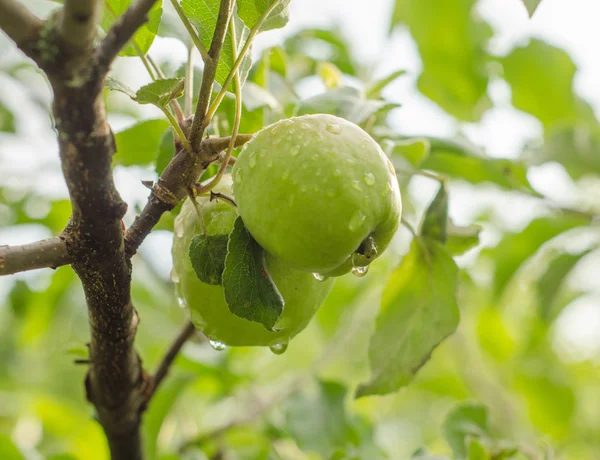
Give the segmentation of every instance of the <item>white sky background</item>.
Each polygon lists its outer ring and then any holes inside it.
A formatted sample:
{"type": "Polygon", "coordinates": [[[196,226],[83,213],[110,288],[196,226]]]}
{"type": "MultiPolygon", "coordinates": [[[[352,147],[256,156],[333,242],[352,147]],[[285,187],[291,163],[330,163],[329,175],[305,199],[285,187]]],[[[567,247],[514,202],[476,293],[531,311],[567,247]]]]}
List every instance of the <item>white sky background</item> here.
{"type": "MultiPolygon", "coordinates": [[[[495,105],[478,124],[458,124],[431,102],[415,91],[415,80],[420,70],[420,60],[415,46],[406,30],[397,31],[390,41],[388,34],[392,0],[292,0],[290,24],[283,30],[264,33],[257,38],[255,53],[267,46],[281,43],[283,38],[305,27],[327,27],[337,25],[352,44],[358,60],[375,64],[377,75],[400,69],[408,70],[412,76],[400,80],[388,89],[387,96],[403,105],[393,116],[394,122],[403,133],[451,136],[460,130],[474,142],[484,147],[489,155],[512,158],[518,154],[526,140],[539,138],[542,126],[535,119],[512,108],[510,104],[510,88],[502,82],[494,82],[490,87],[490,94],[495,105]]],[[[532,37],[541,38],[569,52],[579,69],[575,81],[576,91],[600,113],[600,26],[600,0],[544,0],[533,18],[529,19],[520,0],[481,0],[477,11],[494,27],[495,35],[490,47],[494,53],[503,54],[532,37]]],[[[32,180],[31,167],[43,165],[42,171],[34,177],[40,190],[50,196],[66,196],[66,188],[60,173],[54,136],[46,117],[31,115],[40,112],[25,94],[0,78],[0,99],[16,109],[20,116],[23,136],[16,140],[0,138],[0,170],[13,187],[32,180]]],[[[475,217],[478,210],[494,202],[499,219],[507,228],[518,229],[537,211],[534,203],[524,202],[517,205],[512,197],[489,190],[479,194],[475,203],[471,186],[453,188],[451,214],[460,223],[467,223],[475,217]]],[[[561,328],[563,340],[572,341],[588,336],[600,351],[600,342],[592,339],[600,328],[600,309],[598,298],[578,302],[578,314],[572,312],[566,315],[561,328]]],[[[530,179],[543,193],[566,202],[579,198],[562,170],[551,165],[534,171],[530,179]]],[[[130,206],[128,219],[133,220],[133,202],[143,203],[148,191],[140,185],[139,178],[150,179],[148,172],[121,170],[115,172],[117,186],[130,206]]],[[[153,253],[162,273],[170,271],[170,237],[165,233],[156,232],[142,246],[149,253],[153,253]]],[[[22,244],[48,235],[35,228],[0,232],[0,244],[22,244]]],[[[184,47],[174,46],[173,40],[158,39],[150,52],[158,59],[185,60],[184,47]]],[[[415,181],[421,206],[425,205],[434,189],[428,181],[415,181]]],[[[148,81],[141,64],[134,62],[136,78],[127,82],[134,86],[148,81]]],[[[583,275],[580,283],[593,288],[597,281],[583,275]]],[[[0,296],[8,288],[7,280],[0,280],[0,296]]],[[[303,87],[303,93],[319,92],[320,87],[303,87]]],[[[124,121],[115,119],[113,125],[117,130],[125,126],[124,121]]],[[[494,240],[495,235],[488,235],[488,241],[494,240]]],[[[31,279],[32,274],[19,275],[31,279]]]]}

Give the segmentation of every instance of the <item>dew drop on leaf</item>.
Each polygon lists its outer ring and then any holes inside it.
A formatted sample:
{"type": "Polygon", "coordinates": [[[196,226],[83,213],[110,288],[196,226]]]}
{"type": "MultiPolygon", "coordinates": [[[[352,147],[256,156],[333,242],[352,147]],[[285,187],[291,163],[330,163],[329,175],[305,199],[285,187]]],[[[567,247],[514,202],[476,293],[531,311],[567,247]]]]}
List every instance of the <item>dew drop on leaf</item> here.
{"type": "Polygon", "coordinates": [[[226,349],[226,345],[223,343],[219,341],[213,340],[209,340],[209,343],[212,347],[214,349],[217,351],[222,351],[226,349]]]}
{"type": "Polygon", "coordinates": [[[342,130],[342,129],[341,125],[332,123],[326,125],[326,130],[331,133],[334,134],[340,134],[342,130]]]}
{"type": "Polygon", "coordinates": [[[362,267],[353,267],[351,271],[352,274],[357,277],[364,277],[368,272],[369,266],[366,266],[362,267]]]}
{"type": "Polygon", "coordinates": [[[282,354],[286,351],[288,347],[288,343],[286,342],[281,342],[283,343],[278,343],[270,345],[269,348],[271,352],[277,355],[281,355],[282,354]]]}

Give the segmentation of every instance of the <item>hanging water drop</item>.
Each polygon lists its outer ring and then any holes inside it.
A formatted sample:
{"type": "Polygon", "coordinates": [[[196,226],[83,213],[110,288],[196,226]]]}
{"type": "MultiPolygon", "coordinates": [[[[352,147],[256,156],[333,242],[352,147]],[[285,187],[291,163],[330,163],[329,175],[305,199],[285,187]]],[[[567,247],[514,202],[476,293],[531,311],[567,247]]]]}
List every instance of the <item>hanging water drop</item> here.
{"type": "Polygon", "coordinates": [[[288,347],[288,343],[286,342],[281,342],[283,343],[278,343],[270,345],[269,348],[271,352],[277,355],[279,355],[284,354],[288,347]]]}
{"type": "Polygon", "coordinates": [[[209,343],[212,347],[214,349],[217,351],[222,351],[226,349],[226,345],[223,343],[219,341],[213,340],[209,340],[209,343]]]}
{"type": "Polygon", "coordinates": [[[359,277],[363,277],[368,273],[369,265],[361,267],[360,266],[354,267],[352,268],[351,272],[354,276],[359,277]]]}
{"type": "Polygon", "coordinates": [[[180,278],[177,272],[173,269],[172,269],[170,273],[170,278],[172,282],[176,284],[180,282],[180,278]]]}
{"type": "Polygon", "coordinates": [[[318,281],[322,282],[327,280],[328,278],[327,276],[317,273],[313,273],[313,277],[318,281]]]}
{"type": "Polygon", "coordinates": [[[187,305],[185,301],[182,297],[177,297],[177,300],[179,307],[184,308],[186,308],[187,305]]]}

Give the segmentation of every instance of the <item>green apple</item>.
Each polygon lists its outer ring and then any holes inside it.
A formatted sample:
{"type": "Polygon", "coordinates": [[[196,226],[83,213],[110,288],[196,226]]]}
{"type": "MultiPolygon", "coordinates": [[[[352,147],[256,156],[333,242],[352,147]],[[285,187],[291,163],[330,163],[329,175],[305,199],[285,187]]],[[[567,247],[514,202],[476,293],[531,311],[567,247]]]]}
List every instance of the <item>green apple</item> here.
{"type": "Polygon", "coordinates": [[[301,116],[277,122],[257,132],[243,148],[233,168],[233,186],[239,211],[246,227],[259,244],[268,252],[296,269],[331,276],[340,276],[355,267],[365,267],[386,249],[398,228],[401,215],[401,198],[393,166],[378,144],[360,127],[344,119],[326,114],[301,116]]]}
{"type": "MultiPolygon", "coordinates": [[[[183,205],[180,214],[175,218],[173,248],[173,267],[172,278],[175,284],[177,294],[190,311],[191,319],[197,329],[201,330],[210,340],[231,346],[271,346],[274,351],[284,349],[290,339],[304,329],[327,296],[333,284],[332,279],[320,283],[309,273],[293,269],[270,255],[266,254],[266,267],[283,298],[285,303],[283,312],[276,326],[276,332],[267,331],[263,325],[238,317],[230,312],[226,303],[222,286],[205,284],[197,278],[188,255],[189,246],[193,237],[203,232],[202,224],[193,204],[188,198],[183,205]]],[[[229,234],[238,215],[235,208],[223,200],[208,202],[207,198],[197,198],[200,204],[208,235],[218,235],[229,234]]],[[[215,191],[231,196],[231,176],[224,176],[215,191]]]]}

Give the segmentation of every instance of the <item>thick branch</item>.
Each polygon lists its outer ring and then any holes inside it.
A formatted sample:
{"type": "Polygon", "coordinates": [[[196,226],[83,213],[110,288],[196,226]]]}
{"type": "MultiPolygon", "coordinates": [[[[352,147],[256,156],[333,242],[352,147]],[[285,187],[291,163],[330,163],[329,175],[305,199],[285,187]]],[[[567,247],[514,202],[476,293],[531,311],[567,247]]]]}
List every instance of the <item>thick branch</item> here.
{"type": "Polygon", "coordinates": [[[196,331],[196,329],[191,321],[183,327],[165,355],[159,365],[152,379],[152,386],[148,396],[149,401],[163,380],[167,375],[172,364],[185,343],[193,336],[196,331]]]}
{"type": "Polygon", "coordinates": [[[57,26],[62,41],[69,49],[70,53],[80,54],[90,48],[97,34],[97,25],[100,19],[102,3],[98,0],[65,0],[64,5],[58,17],[57,26]]]}
{"type": "Polygon", "coordinates": [[[0,0],[0,30],[2,30],[22,49],[26,52],[32,48],[39,35],[39,31],[42,25],[42,21],[31,13],[27,8],[15,0],[0,0]]]}
{"type": "Polygon", "coordinates": [[[67,249],[67,245],[62,238],[56,237],[20,246],[0,246],[0,275],[7,275],[20,272],[42,268],[56,268],[70,263],[71,259],[67,249]]]}
{"type": "Polygon", "coordinates": [[[148,19],[148,13],[157,0],[136,0],[115,22],[103,40],[99,45],[96,52],[97,61],[102,69],[107,69],[123,47],[130,40],[140,26],[141,27],[148,19]]]}
{"type": "Polygon", "coordinates": [[[190,142],[193,150],[197,151],[201,143],[204,130],[205,120],[205,116],[209,105],[221,51],[226,33],[233,4],[233,0],[221,0],[220,7],[214,34],[208,54],[210,59],[206,60],[204,69],[199,97],[191,130],[190,142]]]}

